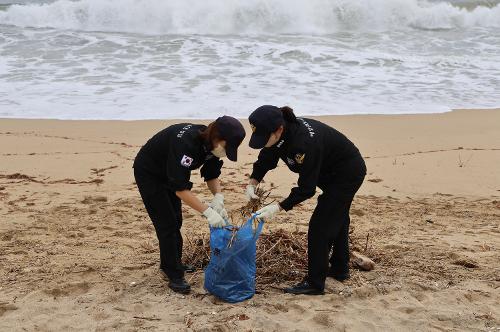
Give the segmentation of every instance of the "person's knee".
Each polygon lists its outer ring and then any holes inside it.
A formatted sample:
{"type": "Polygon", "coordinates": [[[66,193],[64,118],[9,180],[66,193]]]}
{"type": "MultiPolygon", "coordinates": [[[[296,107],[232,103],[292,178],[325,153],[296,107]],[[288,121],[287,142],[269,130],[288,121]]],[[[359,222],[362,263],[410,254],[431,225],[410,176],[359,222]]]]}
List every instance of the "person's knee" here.
{"type": "Polygon", "coordinates": [[[308,236],[308,243],[316,246],[324,244],[326,247],[331,241],[333,228],[327,223],[322,224],[317,224],[309,225],[308,236]]]}
{"type": "Polygon", "coordinates": [[[172,220],[167,221],[163,220],[153,220],[153,222],[155,229],[159,236],[161,235],[165,237],[170,237],[174,236],[178,234],[180,230],[180,228],[177,222],[173,217],[172,220]]]}

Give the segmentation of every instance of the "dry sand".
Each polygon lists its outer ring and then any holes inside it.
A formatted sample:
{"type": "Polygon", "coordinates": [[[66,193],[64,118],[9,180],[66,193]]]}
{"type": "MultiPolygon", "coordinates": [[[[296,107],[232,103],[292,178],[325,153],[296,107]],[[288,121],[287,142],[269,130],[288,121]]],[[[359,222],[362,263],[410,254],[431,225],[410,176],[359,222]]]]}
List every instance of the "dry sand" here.
{"type": "MultiPolygon", "coordinates": [[[[251,300],[238,304],[224,304],[203,291],[203,273],[187,275],[193,284],[193,294],[182,296],[171,292],[158,272],[156,237],[134,184],[131,165],[137,150],[150,136],[170,123],[165,121],[95,121],[0,120],[0,331],[109,331],[171,331],[183,330],[210,331],[275,331],[340,330],[357,331],[500,330],[500,110],[456,111],[444,114],[384,116],[380,115],[334,116],[320,118],[343,132],[357,144],[367,161],[368,177],[352,206],[353,237],[377,264],[372,272],[353,271],[353,277],[343,284],[328,278],[327,295],[316,297],[286,295],[276,288],[265,288],[251,300]]],[[[248,136],[237,163],[226,162],[222,177],[228,209],[235,209],[243,205],[243,189],[257,153],[247,147],[248,136]]],[[[264,231],[281,228],[305,230],[316,200],[312,199],[267,225],[264,231]]],[[[274,197],[286,195],[297,177],[281,163],[266,179],[268,185],[275,184],[274,197]]],[[[191,210],[185,209],[183,233],[208,232],[205,221],[191,210]]],[[[195,192],[208,199],[208,191],[195,171],[195,192]]]]}

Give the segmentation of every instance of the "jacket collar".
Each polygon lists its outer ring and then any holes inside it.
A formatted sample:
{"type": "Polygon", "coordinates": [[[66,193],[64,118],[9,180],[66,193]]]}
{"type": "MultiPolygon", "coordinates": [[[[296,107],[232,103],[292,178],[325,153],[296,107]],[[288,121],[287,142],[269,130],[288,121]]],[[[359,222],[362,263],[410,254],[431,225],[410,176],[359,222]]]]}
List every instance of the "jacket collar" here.
{"type": "Polygon", "coordinates": [[[287,147],[292,141],[293,143],[293,139],[296,135],[300,127],[300,123],[285,123],[284,130],[280,138],[277,143],[276,143],[272,146],[278,148],[287,147]]]}

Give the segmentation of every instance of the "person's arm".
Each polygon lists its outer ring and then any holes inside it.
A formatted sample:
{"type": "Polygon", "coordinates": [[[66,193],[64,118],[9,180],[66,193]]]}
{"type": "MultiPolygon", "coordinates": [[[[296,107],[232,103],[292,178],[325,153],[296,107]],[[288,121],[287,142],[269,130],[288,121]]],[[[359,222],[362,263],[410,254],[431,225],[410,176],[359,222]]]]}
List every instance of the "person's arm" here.
{"type": "Polygon", "coordinates": [[[208,208],[208,205],[207,205],[199,200],[198,197],[189,190],[185,190],[181,191],[176,191],[176,195],[186,204],[190,207],[203,214],[208,208]]]}
{"type": "Polygon", "coordinates": [[[253,171],[249,178],[249,181],[245,191],[246,196],[247,200],[258,199],[258,197],[255,193],[256,187],[262,180],[266,173],[270,170],[276,168],[279,160],[279,156],[278,151],[274,148],[263,148],[260,152],[257,161],[253,165],[253,171]]]}
{"type": "Polygon", "coordinates": [[[215,210],[207,205],[203,203],[189,190],[185,190],[181,191],[177,191],[176,194],[182,201],[192,208],[196,210],[201,213],[205,217],[206,217],[208,222],[211,227],[222,227],[227,225],[227,221],[215,210]]]}
{"type": "Polygon", "coordinates": [[[212,192],[213,193],[210,182],[213,180],[218,179],[218,178],[221,174],[221,169],[223,165],[223,161],[218,158],[214,156],[210,156],[208,160],[206,160],[200,170],[200,174],[201,176],[207,184],[212,192]]]}
{"type": "Polygon", "coordinates": [[[292,189],[288,197],[279,203],[272,203],[255,212],[258,217],[268,221],[272,219],[282,210],[288,211],[301,202],[315,195],[317,181],[321,165],[322,158],[320,149],[316,148],[317,149],[308,149],[308,152],[304,154],[304,159],[302,168],[299,174],[298,186],[292,189]]]}
{"type": "Polygon", "coordinates": [[[191,159],[188,165],[187,160],[187,158],[191,158],[190,155],[196,155],[189,152],[189,147],[183,146],[181,142],[177,142],[180,144],[172,144],[171,146],[170,157],[167,164],[168,187],[175,192],[177,196],[186,204],[202,214],[206,217],[210,226],[215,227],[222,227],[227,224],[223,217],[217,211],[200,201],[190,190],[193,184],[189,181],[191,172],[189,165],[195,160],[191,159]]]}
{"type": "MultiPolygon", "coordinates": [[[[190,181],[191,171],[189,167],[186,163],[186,158],[192,158],[194,155],[187,144],[181,140],[178,140],[170,143],[166,171],[166,176],[168,180],[168,184],[167,185],[169,189],[175,192],[179,192],[192,189],[193,183],[190,181]]],[[[190,163],[195,162],[193,158],[190,163]]]]}
{"type": "Polygon", "coordinates": [[[222,190],[221,189],[220,181],[218,178],[214,178],[216,179],[213,179],[206,181],[207,186],[213,195],[216,195],[217,193],[221,193],[222,190]]]}
{"type": "Polygon", "coordinates": [[[322,162],[322,152],[320,147],[308,148],[304,155],[304,159],[302,167],[299,174],[299,178],[297,183],[297,187],[293,187],[288,197],[279,203],[280,208],[286,211],[291,210],[296,205],[313,196],[314,196],[322,162]]]}
{"type": "Polygon", "coordinates": [[[226,209],[225,210],[224,201],[224,196],[221,191],[221,187],[220,182],[218,178],[207,181],[207,185],[210,190],[214,196],[210,204],[208,205],[211,207],[225,219],[229,219],[229,216],[226,209]]]}
{"type": "Polygon", "coordinates": [[[279,153],[277,148],[272,147],[270,148],[263,148],[260,152],[257,161],[253,165],[253,171],[250,176],[250,180],[249,184],[256,185],[261,182],[265,175],[268,171],[276,168],[279,160],[279,153]]]}
{"type": "Polygon", "coordinates": [[[223,218],[227,220],[229,217],[224,205],[224,196],[222,193],[220,181],[218,177],[220,176],[223,163],[221,160],[213,156],[205,162],[200,172],[202,176],[205,180],[209,189],[214,196],[214,197],[209,206],[215,210],[223,218]]]}
{"type": "Polygon", "coordinates": [[[249,182],[248,184],[253,186],[256,187],[260,182],[253,178],[251,178],[250,177],[249,182]]]}

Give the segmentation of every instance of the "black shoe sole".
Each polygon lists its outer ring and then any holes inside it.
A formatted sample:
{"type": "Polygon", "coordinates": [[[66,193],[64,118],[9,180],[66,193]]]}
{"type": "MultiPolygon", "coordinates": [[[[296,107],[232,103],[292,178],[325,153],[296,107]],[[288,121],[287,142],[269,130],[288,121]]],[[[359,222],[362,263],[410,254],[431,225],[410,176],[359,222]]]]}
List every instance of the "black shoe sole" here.
{"type": "Polygon", "coordinates": [[[189,294],[191,290],[191,288],[178,288],[174,286],[169,285],[169,288],[175,292],[177,293],[184,294],[189,294]]]}
{"type": "Polygon", "coordinates": [[[350,274],[349,272],[345,273],[335,273],[331,271],[329,271],[327,275],[327,277],[329,277],[341,282],[346,280],[350,278],[350,274]]]}
{"type": "Polygon", "coordinates": [[[177,293],[184,294],[189,294],[191,290],[191,287],[178,287],[174,286],[171,284],[169,279],[165,272],[162,270],[160,270],[160,273],[163,278],[165,281],[169,281],[168,287],[172,290],[177,293]]]}
{"type": "Polygon", "coordinates": [[[324,295],[325,293],[324,291],[316,290],[300,291],[296,291],[289,289],[284,289],[283,291],[286,293],[296,295],[324,295]]]}
{"type": "Polygon", "coordinates": [[[328,275],[328,277],[332,278],[340,282],[342,282],[348,280],[350,277],[350,275],[328,275]]]}

